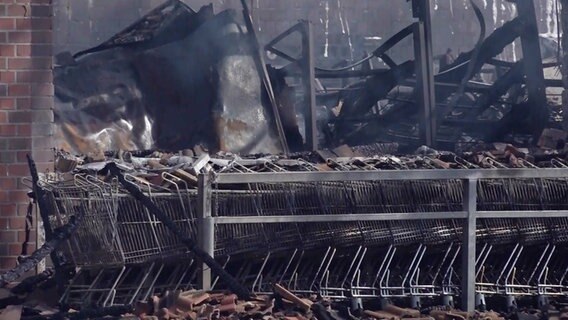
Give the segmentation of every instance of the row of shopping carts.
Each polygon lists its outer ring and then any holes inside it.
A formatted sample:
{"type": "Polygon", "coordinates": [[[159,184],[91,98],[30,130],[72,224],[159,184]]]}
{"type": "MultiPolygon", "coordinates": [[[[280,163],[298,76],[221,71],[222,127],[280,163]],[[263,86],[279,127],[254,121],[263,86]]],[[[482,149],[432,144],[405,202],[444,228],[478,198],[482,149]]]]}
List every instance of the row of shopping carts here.
{"type": "MultiPolygon", "coordinates": [[[[318,293],[323,296],[339,298],[362,297],[381,297],[388,298],[456,296],[460,295],[461,267],[461,245],[457,243],[450,243],[442,246],[428,246],[421,244],[408,246],[366,247],[348,247],[344,248],[330,247],[314,251],[296,250],[282,254],[268,253],[259,258],[229,263],[228,268],[235,268],[237,277],[255,292],[270,292],[272,283],[282,283],[295,292],[318,293]]],[[[524,296],[556,296],[568,294],[568,261],[565,257],[568,252],[568,247],[549,243],[533,246],[526,246],[519,243],[501,246],[482,242],[477,252],[476,261],[476,292],[483,294],[519,297],[524,296]]]]}
{"type": "MultiPolygon", "coordinates": [[[[297,291],[316,291],[329,296],[375,296],[394,297],[449,294],[459,294],[461,260],[459,256],[463,222],[457,219],[435,220],[426,219],[413,221],[368,221],[346,222],[215,225],[215,255],[239,280],[258,292],[268,291],[271,283],[280,282],[297,291]]],[[[139,298],[152,293],[164,283],[163,288],[194,284],[194,264],[172,264],[167,261],[183,261],[188,256],[186,247],[138,201],[132,197],[114,180],[102,180],[95,175],[78,174],[70,181],[42,181],[41,186],[49,193],[51,227],[63,226],[72,216],[82,216],[82,225],[61,251],[81,270],[68,289],[67,299],[81,301],[89,297],[104,305],[115,304],[134,295],[139,298]],[[144,277],[135,280],[133,274],[144,277]],[[172,276],[164,279],[162,273],[172,276]]],[[[266,216],[398,213],[415,212],[426,215],[433,212],[461,211],[463,188],[460,180],[405,181],[357,181],[290,183],[261,183],[234,185],[213,185],[212,212],[213,217],[257,216],[260,222],[266,216]]],[[[477,290],[489,294],[521,295],[542,292],[548,294],[566,294],[562,260],[568,240],[568,217],[522,219],[478,219],[476,234],[482,250],[478,252],[477,290]],[[534,265],[536,254],[543,254],[538,265],[534,265]]],[[[549,179],[494,179],[478,181],[478,210],[568,210],[568,180],[563,178],[549,179]]],[[[160,172],[163,185],[154,185],[133,175],[124,176],[135,184],[189,237],[197,240],[197,189],[186,181],[167,172],[160,172]]],[[[440,163],[428,157],[409,158],[375,157],[328,160],[325,170],[389,170],[436,169],[440,163]]],[[[322,166],[300,160],[258,160],[244,161],[211,161],[215,174],[265,172],[320,171],[322,166]]],[[[451,166],[466,169],[480,169],[462,158],[455,158],[451,166]]],[[[549,166],[566,167],[563,161],[552,161],[549,166]]]]}
{"type": "MultiPolygon", "coordinates": [[[[259,294],[272,292],[272,284],[279,283],[300,294],[314,294],[337,299],[362,298],[415,298],[458,297],[461,293],[461,246],[455,242],[442,246],[428,246],[424,245],[375,247],[329,247],[316,250],[296,250],[276,253],[267,252],[254,258],[226,257],[219,260],[238,280],[254,292],[259,294]]],[[[509,297],[513,300],[530,297],[551,297],[568,295],[568,261],[565,257],[568,253],[568,248],[550,243],[534,246],[525,246],[518,243],[500,247],[485,242],[479,248],[476,258],[476,293],[485,295],[509,297]]],[[[130,304],[169,291],[195,289],[199,267],[194,259],[182,259],[175,262],[156,261],[149,264],[91,268],[80,268],[67,289],[60,302],[76,306],[107,306],[130,304]]],[[[216,278],[212,289],[222,289],[225,285],[216,278]]]]}
{"type": "MultiPolygon", "coordinates": [[[[260,222],[264,216],[357,214],[418,212],[425,215],[432,212],[461,211],[463,204],[462,195],[463,191],[462,182],[457,180],[421,181],[358,181],[291,183],[258,183],[231,187],[215,186],[212,198],[213,216],[257,216],[260,222]]],[[[52,227],[64,225],[72,215],[81,215],[83,222],[77,233],[69,243],[67,253],[77,265],[104,265],[142,263],[156,259],[166,259],[186,254],[185,246],[138,201],[131,196],[114,181],[103,181],[93,176],[76,175],[72,181],[42,183],[50,196],[52,227]]],[[[215,254],[222,256],[264,251],[292,250],[297,248],[313,249],[330,245],[341,246],[362,245],[366,246],[423,244],[433,245],[462,240],[462,223],[458,220],[418,220],[414,221],[368,221],[312,224],[302,223],[217,225],[216,230],[215,254]]],[[[568,210],[568,179],[502,179],[498,180],[481,180],[478,184],[478,210],[568,210]]],[[[568,241],[568,217],[564,218],[502,219],[479,219],[477,227],[478,240],[497,244],[554,242],[559,243],[568,241]]],[[[180,178],[164,172],[161,177],[169,183],[169,188],[142,183],[134,176],[126,176],[133,182],[190,237],[197,239],[197,191],[180,178]]],[[[279,172],[286,170],[273,164],[267,167],[279,172]]]]}

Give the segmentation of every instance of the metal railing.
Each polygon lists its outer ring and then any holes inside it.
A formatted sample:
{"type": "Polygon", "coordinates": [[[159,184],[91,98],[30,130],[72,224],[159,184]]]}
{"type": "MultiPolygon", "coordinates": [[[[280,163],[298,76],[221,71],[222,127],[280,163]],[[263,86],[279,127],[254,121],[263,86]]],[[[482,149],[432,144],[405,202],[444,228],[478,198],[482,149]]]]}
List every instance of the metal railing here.
{"type": "MultiPolygon", "coordinates": [[[[568,211],[561,209],[543,209],[547,206],[539,206],[537,210],[516,209],[515,202],[522,202],[524,195],[522,185],[536,179],[547,179],[542,181],[556,181],[564,185],[568,178],[568,169],[453,169],[448,170],[400,170],[307,172],[265,173],[225,173],[214,175],[200,175],[198,187],[198,231],[200,244],[210,255],[215,255],[215,227],[230,225],[284,224],[369,222],[386,221],[460,220],[462,229],[461,238],[462,274],[461,278],[462,308],[468,311],[473,311],[475,307],[476,275],[480,273],[476,265],[476,227],[478,219],[502,219],[567,218],[568,211]],[[416,182],[421,181],[461,181],[462,189],[462,210],[439,212],[373,212],[357,213],[347,208],[328,214],[301,214],[303,213],[259,216],[258,212],[251,211],[249,215],[230,216],[213,208],[220,203],[213,198],[220,193],[224,186],[267,184],[271,185],[288,184],[315,184],[341,182],[345,181],[354,182],[375,182],[398,181],[416,182]],[[479,184],[492,180],[506,181],[514,180],[520,184],[511,198],[514,210],[479,210],[481,197],[478,193],[479,184]]],[[[204,269],[200,275],[201,281],[207,289],[212,280],[210,270],[204,269]]],[[[533,185],[543,194],[543,183],[539,182],[533,185]]],[[[562,227],[555,232],[562,234],[568,231],[562,227]]],[[[417,272],[413,262],[410,277],[417,272]]],[[[567,198],[567,194],[561,193],[557,197],[567,198]]],[[[504,277],[504,285],[508,288],[514,288],[506,283],[504,277]]]]}

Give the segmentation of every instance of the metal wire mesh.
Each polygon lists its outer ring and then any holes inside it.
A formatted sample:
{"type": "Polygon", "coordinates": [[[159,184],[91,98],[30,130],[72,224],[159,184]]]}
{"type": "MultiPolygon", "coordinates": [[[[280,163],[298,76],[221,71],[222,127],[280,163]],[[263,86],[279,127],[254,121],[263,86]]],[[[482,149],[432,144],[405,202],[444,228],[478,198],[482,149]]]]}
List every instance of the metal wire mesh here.
{"type": "MultiPolygon", "coordinates": [[[[260,218],[267,216],[403,213],[413,212],[423,214],[463,210],[463,186],[460,180],[429,180],[409,181],[350,181],[295,183],[259,183],[223,186],[214,184],[212,202],[213,216],[256,216],[260,218]]],[[[138,202],[113,182],[104,182],[92,177],[77,175],[72,184],[46,184],[53,209],[52,224],[56,227],[65,223],[71,215],[85,212],[84,223],[69,243],[66,252],[78,266],[143,263],[157,259],[165,259],[186,254],[186,248],[138,202]]],[[[363,221],[339,223],[292,223],[270,224],[265,223],[222,225],[216,225],[215,256],[231,256],[261,252],[274,252],[298,249],[307,250],[328,247],[404,245],[418,244],[437,245],[460,241],[462,233],[461,220],[430,220],[412,221],[363,221]]],[[[568,208],[568,181],[564,179],[494,179],[478,181],[478,210],[562,210],[568,208]]],[[[496,244],[522,243],[528,245],[546,242],[567,243],[568,217],[555,219],[538,218],[528,219],[478,219],[477,238],[481,241],[496,244]]],[[[197,191],[175,176],[165,173],[161,177],[170,183],[168,188],[142,183],[135,177],[127,176],[190,237],[197,239],[196,215],[197,211],[197,191]]],[[[330,160],[327,165],[337,170],[407,170],[410,179],[413,171],[403,162],[387,158],[330,160]]],[[[223,168],[220,172],[286,172],[290,167],[302,171],[318,171],[317,166],[300,160],[284,163],[254,160],[245,166],[235,162],[223,168]]],[[[462,160],[455,162],[466,168],[472,167],[462,160]]],[[[433,167],[424,159],[423,167],[433,167]]]]}
{"type": "MultiPolygon", "coordinates": [[[[419,212],[426,215],[430,212],[445,212],[462,210],[462,181],[383,181],[361,182],[356,181],[309,183],[250,184],[237,191],[218,189],[214,196],[214,216],[267,216],[298,215],[320,215],[413,212],[419,212]]],[[[321,223],[316,225],[304,223],[232,225],[217,225],[216,253],[220,255],[265,249],[289,250],[295,248],[314,248],[332,244],[339,246],[354,245],[405,245],[418,243],[437,244],[460,241],[462,230],[460,220],[420,220],[418,221],[360,222],[335,224],[321,223]]],[[[478,209],[486,211],[503,210],[555,210],[568,208],[566,180],[504,179],[500,180],[481,180],[478,185],[479,198],[478,209]]],[[[525,243],[537,243],[545,241],[565,242],[568,218],[560,219],[533,218],[529,219],[479,219],[477,233],[478,238],[496,243],[511,243],[521,241],[525,243]]]]}
{"type": "MultiPolygon", "coordinates": [[[[50,217],[52,226],[57,227],[66,223],[72,216],[84,211],[84,218],[76,233],[68,242],[68,246],[64,250],[77,266],[105,266],[144,263],[158,259],[166,259],[185,255],[187,250],[177,237],[173,236],[162,223],[153,217],[142,204],[118,187],[117,183],[107,183],[92,177],[75,176],[72,184],[50,184],[46,186],[54,214],[50,217]]],[[[142,190],[172,219],[177,226],[192,236],[196,234],[194,209],[196,205],[196,194],[195,190],[177,188],[173,191],[165,189],[154,190],[148,186],[140,186],[142,190]]]]}

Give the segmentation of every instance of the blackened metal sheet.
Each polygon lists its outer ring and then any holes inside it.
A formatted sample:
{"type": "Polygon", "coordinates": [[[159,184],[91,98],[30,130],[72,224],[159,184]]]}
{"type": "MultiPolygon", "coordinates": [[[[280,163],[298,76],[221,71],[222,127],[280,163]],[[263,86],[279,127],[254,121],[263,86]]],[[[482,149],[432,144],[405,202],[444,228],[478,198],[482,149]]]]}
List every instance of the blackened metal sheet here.
{"type": "MultiPolygon", "coordinates": [[[[58,66],[54,72],[57,102],[55,111],[64,147],[82,153],[115,149],[137,149],[156,148],[170,150],[189,148],[201,144],[213,151],[218,150],[240,153],[277,153],[282,152],[271,114],[265,106],[258,74],[252,56],[254,51],[246,40],[246,32],[235,11],[226,11],[212,17],[211,7],[205,7],[196,14],[186,10],[193,20],[185,25],[191,32],[181,39],[175,40],[163,34],[172,28],[163,25],[157,29],[151,29],[158,32],[147,41],[133,45],[120,45],[83,56],[72,65],[58,66]]],[[[105,43],[111,47],[124,39],[137,40],[124,33],[122,37],[116,37],[105,43]]],[[[138,32],[143,29],[133,28],[138,32]]]]}

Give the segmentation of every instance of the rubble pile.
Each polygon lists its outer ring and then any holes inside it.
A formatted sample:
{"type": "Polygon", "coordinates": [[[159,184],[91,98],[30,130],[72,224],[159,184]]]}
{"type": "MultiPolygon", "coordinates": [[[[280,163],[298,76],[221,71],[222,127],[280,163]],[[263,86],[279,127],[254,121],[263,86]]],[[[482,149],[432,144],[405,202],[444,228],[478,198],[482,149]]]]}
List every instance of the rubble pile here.
{"type": "Polygon", "coordinates": [[[381,301],[370,299],[363,301],[351,301],[326,299],[314,294],[303,296],[294,294],[279,284],[273,285],[273,293],[258,295],[243,301],[230,292],[188,290],[190,291],[167,291],[163,294],[151,296],[146,301],[138,301],[132,305],[76,310],[70,308],[60,309],[49,296],[53,294],[53,286],[44,284],[26,293],[14,294],[16,284],[11,285],[11,290],[3,289],[0,301],[0,319],[13,320],[44,320],[115,319],[128,320],[132,319],[153,320],[243,319],[282,320],[400,320],[404,319],[411,320],[527,320],[554,319],[563,320],[568,318],[568,308],[549,306],[545,309],[524,308],[501,313],[493,311],[479,311],[468,313],[451,307],[435,306],[419,309],[403,307],[391,301],[381,301]]]}
{"type": "Polygon", "coordinates": [[[468,233],[459,219],[445,214],[466,212],[466,200],[475,200],[479,211],[568,210],[568,189],[565,179],[537,178],[479,179],[475,196],[466,195],[465,182],[456,179],[422,180],[376,180],[312,181],[279,184],[273,181],[220,183],[216,178],[224,174],[246,174],[408,170],[445,170],[568,168],[567,134],[549,109],[543,89],[555,85],[536,70],[557,65],[539,60],[534,14],[519,2],[518,16],[485,37],[485,21],[475,1],[470,2],[482,29],[475,48],[463,53],[434,76],[418,50],[415,59],[398,64],[388,55],[391,48],[414,33],[415,47],[428,47],[419,31],[425,15],[424,2],[413,1],[414,14],[419,20],[385,41],[368,56],[350,66],[337,69],[316,68],[308,23],[296,25],[262,49],[259,44],[245,0],[242,15],[233,9],[215,14],[211,5],[196,11],[178,0],[169,0],[100,46],[75,54],[59,54],[54,76],[56,103],[55,115],[64,149],[84,154],[80,157],[57,150],[54,172],[39,176],[30,163],[35,190],[30,194],[38,202],[48,238],[47,244],[0,280],[8,289],[2,317],[40,319],[132,318],[153,319],[465,319],[527,319],[551,316],[551,309],[530,313],[461,312],[450,308],[401,308],[389,301],[380,301],[383,306],[349,304],[354,296],[404,298],[460,296],[459,254],[465,234],[475,234],[483,249],[477,251],[476,280],[487,295],[536,296],[565,293],[566,250],[568,218],[479,218],[468,233]],[[49,273],[25,290],[8,285],[50,253],[58,278],[54,287],[49,273]],[[297,30],[302,36],[302,57],[296,59],[272,46],[297,30]],[[522,37],[524,61],[499,61],[494,58],[518,37],[522,37]],[[218,277],[213,286],[236,293],[193,291],[198,271],[206,279],[206,268],[218,277]],[[315,223],[292,222],[291,216],[320,216],[351,215],[351,220],[315,223]],[[369,219],[353,220],[353,215],[407,214],[422,214],[418,219],[369,219]],[[53,290],[63,299],[45,306],[32,292],[53,290]],[[282,68],[265,64],[262,52],[267,50],[290,62],[282,68]],[[337,89],[328,89],[321,82],[333,78],[360,78],[337,89]],[[493,81],[473,81],[488,65],[495,70],[493,81]],[[377,58],[389,69],[374,69],[370,61],[377,58]],[[433,78],[427,91],[421,77],[424,73],[433,78]],[[262,217],[280,218],[289,222],[267,223],[262,217]],[[455,152],[437,151],[424,143],[455,152]]]}
{"type": "MultiPolygon", "coordinates": [[[[450,307],[432,307],[421,310],[402,307],[387,301],[383,307],[373,307],[365,310],[364,305],[377,305],[371,300],[354,305],[348,301],[325,299],[313,294],[305,297],[294,294],[279,284],[274,284],[272,294],[257,295],[247,300],[240,300],[236,295],[229,292],[213,291],[208,292],[195,290],[185,291],[166,291],[163,295],[149,297],[146,301],[138,301],[132,305],[101,308],[86,308],[82,310],[73,310],[72,308],[60,309],[49,296],[53,291],[44,285],[34,289],[26,295],[22,294],[0,299],[0,319],[12,320],[89,319],[106,319],[179,320],[216,319],[261,319],[266,320],[277,319],[290,320],[315,319],[326,320],[330,319],[393,320],[405,319],[414,320],[419,319],[444,320],[451,319],[462,320],[473,319],[494,320],[515,319],[507,315],[491,311],[469,314],[450,307]],[[14,304],[17,300],[21,304],[14,304]]],[[[535,314],[541,314],[540,310],[531,310],[535,314]]]]}

